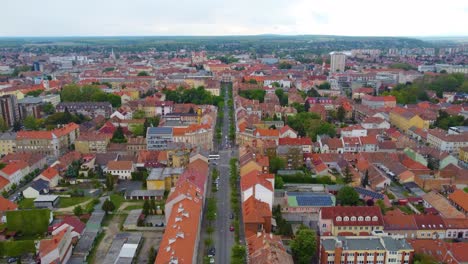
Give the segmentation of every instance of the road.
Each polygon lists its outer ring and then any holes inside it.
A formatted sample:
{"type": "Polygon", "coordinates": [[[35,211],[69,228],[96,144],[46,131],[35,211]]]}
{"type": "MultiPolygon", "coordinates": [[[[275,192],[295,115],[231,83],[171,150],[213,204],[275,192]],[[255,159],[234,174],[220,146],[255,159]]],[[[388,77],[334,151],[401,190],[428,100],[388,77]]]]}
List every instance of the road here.
{"type": "Polygon", "coordinates": [[[223,138],[222,141],[222,146],[219,146],[220,151],[219,152],[220,158],[217,163],[217,167],[220,173],[219,186],[218,190],[215,195],[217,199],[217,217],[215,225],[214,238],[214,243],[216,250],[215,263],[230,263],[230,257],[231,249],[234,244],[234,233],[229,230],[232,221],[230,218],[231,211],[230,196],[231,192],[229,183],[230,171],[229,161],[237,151],[235,151],[233,143],[226,138],[229,134],[229,127],[230,123],[228,103],[229,97],[227,90],[225,94],[224,113],[222,131],[223,138]],[[233,148],[225,149],[226,142],[230,144],[233,148]]]}

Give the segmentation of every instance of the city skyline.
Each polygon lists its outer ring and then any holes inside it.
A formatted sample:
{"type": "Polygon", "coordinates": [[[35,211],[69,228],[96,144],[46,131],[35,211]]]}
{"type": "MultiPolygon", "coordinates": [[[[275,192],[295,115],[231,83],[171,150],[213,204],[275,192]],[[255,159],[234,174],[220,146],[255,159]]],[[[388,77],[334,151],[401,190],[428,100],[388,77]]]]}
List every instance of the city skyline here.
{"type": "Polygon", "coordinates": [[[436,5],[426,2],[424,6],[419,3],[398,0],[387,6],[375,5],[372,1],[366,0],[351,2],[336,0],[319,3],[301,0],[284,1],[255,1],[254,3],[244,0],[233,2],[223,2],[210,0],[196,1],[180,1],[176,4],[158,1],[138,0],[129,3],[125,1],[100,1],[96,3],[88,0],[73,3],[51,0],[38,2],[26,0],[19,4],[15,2],[4,2],[4,10],[9,10],[0,17],[0,22],[7,26],[0,28],[0,37],[33,36],[184,36],[260,35],[265,34],[292,35],[332,35],[355,36],[401,36],[412,37],[435,36],[467,36],[468,32],[464,25],[468,24],[468,5],[467,1],[449,0],[443,5],[436,5]]]}

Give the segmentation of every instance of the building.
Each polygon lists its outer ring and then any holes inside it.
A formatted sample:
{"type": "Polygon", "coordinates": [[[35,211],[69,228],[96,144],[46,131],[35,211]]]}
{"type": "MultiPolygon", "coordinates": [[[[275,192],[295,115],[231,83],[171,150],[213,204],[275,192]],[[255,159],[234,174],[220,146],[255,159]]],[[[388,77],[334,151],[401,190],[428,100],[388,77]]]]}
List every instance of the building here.
{"type": "Polygon", "coordinates": [[[432,146],[441,151],[448,152],[459,152],[460,148],[468,147],[468,133],[454,134],[447,134],[444,130],[435,128],[437,129],[432,129],[428,130],[427,137],[427,143],[432,146]]]}
{"type": "Polygon", "coordinates": [[[105,173],[109,173],[115,176],[118,176],[119,179],[127,180],[132,178],[131,174],[136,170],[132,161],[125,161],[121,160],[123,161],[110,161],[108,162],[106,167],[104,170],[105,173]]]}
{"type": "Polygon", "coordinates": [[[82,114],[86,116],[89,116],[94,118],[98,116],[103,116],[108,119],[113,112],[112,104],[108,102],[62,102],[57,105],[56,110],[59,112],[65,112],[66,108],[71,113],[82,114]]]}
{"type": "Polygon", "coordinates": [[[448,198],[451,203],[461,212],[465,214],[465,216],[468,216],[468,193],[467,193],[462,190],[458,189],[453,192],[454,193],[449,194],[448,198]]]}
{"type": "Polygon", "coordinates": [[[72,249],[72,228],[70,227],[63,230],[55,235],[53,235],[51,239],[44,239],[39,241],[38,248],[38,252],[40,263],[45,264],[63,263],[67,263],[71,257],[72,249]]]}
{"type": "Polygon", "coordinates": [[[34,201],[34,207],[37,208],[47,208],[51,209],[56,208],[59,202],[59,196],[55,195],[39,195],[34,201]]]}
{"type": "MultiPolygon", "coordinates": [[[[467,163],[468,165],[468,147],[462,147],[460,148],[459,149],[459,159],[465,163],[467,163]]],[[[2,141],[2,136],[0,136],[0,144],[3,144],[1,143],[2,141]]],[[[0,145],[0,152],[2,149],[2,145],[0,145]]]]}
{"type": "Polygon", "coordinates": [[[360,264],[367,263],[379,264],[394,263],[408,264],[413,263],[414,251],[412,246],[404,239],[400,237],[386,236],[354,236],[332,237],[320,237],[319,264],[325,264],[358,263],[360,264]]]}
{"type": "Polygon", "coordinates": [[[337,52],[334,52],[330,53],[330,61],[331,63],[330,68],[330,72],[344,72],[345,70],[346,59],[346,55],[343,53],[337,52]]]}
{"type": "Polygon", "coordinates": [[[19,109],[18,104],[17,97],[14,95],[2,95],[4,96],[0,96],[0,117],[4,120],[7,125],[7,126],[11,127],[15,124],[13,123],[20,121],[21,118],[19,109]]]}
{"type": "Polygon", "coordinates": [[[409,215],[405,214],[398,209],[392,210],[387,212],[384,216],[384,232],[385,232],[391,235],[398,235],[403,236],[406,238],[416,238],[417,232],[417,226],[415,221],[413,215],[409,215]]]}
{"type": "Polygon", "coordinates": [[[48,167],[46,170],[42,171],[36,179],[41,179],[48,182],[49,187],[56,187],[58,184],[61,177],[60,176],[58,170],[53,167],[48,167]]]}
{"type": "Polygon", "coordinates": [[[397,107],[395,107],[390,113],[390,123],[398,128],[404,132],[407,132],[411,127],[415,127],[421,129],[428,129],[430,124],[426,121],[421,118],[420,116],[415,114],[410,111],[403,108],[397,107]]]}
{"type": "Polygon", "coordinates": [[[39,118],[41,117],[41,113],[43,102],[41,98],[37,97],[28,96],[24,98],[19,100],[18,101],[18,106],[20,114],[20,117],[23,119],[29,116],[31,116],[35,118],[39,118]]]}
{"type": "Polygon", "coordinates": [[[34,181],[33,181],[31,185],[25,189],[24,189],[22,193],[24,198],[36,198],[40,196],[40,195],[44,195],[49,193],[49,185],[48,181],[42,179],[38,179],[34,181]]]}
{"type": "Polygon", "coordinates": [[[364,95],[362,98],[362,105],[369,107],[371,109],[375,109],[387,107],[390,108],[394,108],[396,105],[396,98],[393,96],[378,96],[364,95]]]}
{"type": "Polygon", "coordinates": [[[0,223],[5,223],[6,221],[6,212],[9,211],[13,211],[18,209],[18,205],[11,201],[7,199],[2,196],[0,196],[0,223]]]}
{"type": "Polygon", "coordinates": [[[180,175],[184,172],[184,168],[172,168],[153,168],[150,173],[146,180],[147,184],[147,190],[165,190],[170,191],[174,187],[178,180],[180,175]]]}
{"type": "Polygon", "coordinates": [[[272,229],[272,212],[268,204],[264,202],[258,200],[252,196],[242,203],[242,210],[245,235],[247,237],[257,234],[258,232],[262,232],[271,233],[272,229]]]}
{"type": "Polygon", "coordinates": [[[174,142],[173,135],[173,128],[169,127],[149,127],[146,134],[147,150],[162,150],[166,149],[169,143],[174,142]]]}
{"type": "Polygon", "coordinates": [[[267,203],[269,206],[270,210],[272,210],[273,203],[274,189],[274,174],[261,174],[257,171],[252,171],[243,177],[242,177],[240,182],[241,190],[241,201],[244,202],[250,198],[250,197],[254,197],[258,200],[267,203]]]}
{"type": "Polygon", "coordinates": [[[429,256],[434,259],[434,263],[450,263],[455,264],[468,263],[468,243],[456,243],[448,242],[441,240],[432,240],[426,239],[422,240],[420,239],[418,240],[409,240],[408,243],[413,247],[416,254],[425,254],[429,256]]]}
{"type": "Polygon", "coordinates": [[[438,193],[434,191],[422,195],[424,196],[420,197],[424,200],[424,207],[429,209],[433,209],[437,210],[442,217],[447,218],[457,218],[464,219],[466,218],[465,214],[459,211],[453,206],[450,203],[445,197],[438,193]]]}
{"type": "Polygon", "coordinates": [[[321,235],[330,235],[337,236],[341,234],[348,235],[368,235],[372,233],[372,231],[382,231],[384,226],[383,217],[380,208],[377,206],[338,206],[334,207],[322,207],[319,213],[318,227],[321,235]]]}
{"type": "Polygon", "coordinates": [[[439,215],[426,214],[428,215],[414,215],[414,219],[418,229],[417,232],[417,239],[444,239],[446,234],[446,229],[445,224],[442,217],[439,215]]]}
{"type": "Polygon", "coordinates": [[[83,132],[78,137],[75,142],[75,150],[83,154],[94,153],[107,153],[107,147],[111,139],[111,135],[109,134],[90,132],[83,132]]]}
{"type": "Polygon", "coordinates": [[[4,186],[0,186],[3,189],[9,189],[7,188],[14,184],[18,186],[19,185],[21,180],[30,172],[30,168],[29,165],[24,161],[21,160],[17,161],[9,162],[5,167],[0,170],[0,178],[2,178],[2,181],[6,180],[6,185],[4,186]]]}
{"type": "Polygon", "coordinates": [[[58,128],[48,131],[18,131],[16,138],[17,152],[38,153],[49,156],[53,156],[57,158],[69,151],[70,148],[80,134],[78,125],[74,123],[70,123],[58,128]]]}
{"type": "Polygon", "coordinates": [[[293,262],[292,256],[287,253],[280,236],[276,236],[272,234],[265,233],[261,232],[248,237],[246,243],[247,243],[248,263],[263,264],[292,264],[293,262]]]}
{"type": "Polygon", "coordinates": [[[16,133],[14,132],[7,132],[0,134],[0,155],[7,155],[7,154],[16,152],[16,133]]]}

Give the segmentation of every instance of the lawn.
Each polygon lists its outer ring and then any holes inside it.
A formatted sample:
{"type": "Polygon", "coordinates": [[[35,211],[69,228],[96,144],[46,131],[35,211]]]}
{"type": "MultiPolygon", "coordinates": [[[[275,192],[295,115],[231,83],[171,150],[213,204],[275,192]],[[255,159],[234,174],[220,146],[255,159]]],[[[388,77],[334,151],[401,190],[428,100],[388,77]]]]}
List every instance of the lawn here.
{"type": "Polygon", "coordinates": [[[19,209],[33,209],[34,207],[34,198],[27,198],[23,199],[18,203],[19,205],[19,209]]]}
{"type": "Polygon", "coordinates": [[[93,198],[91,197],[61,197],[60,200],[59,204],[59,208],[64,208],[74,206],[81,203],[89,201],[93,198]]]}
{"type": "Polygon", "coordinates": [[[143,207],[143,203],[139,204],[141,203],[137,204],[134,204],[126,206],[123,210],[128,210],[128,211],[136,209],[142,209],[143,207]]]}
{"type": "Polygon", "coordinates": [[[111,194],[110,197],[110,199],[115,206],[115,209],[118,210],[123,202],[125,202],[125,198],[121,195],[117,194],[111,194]]]}

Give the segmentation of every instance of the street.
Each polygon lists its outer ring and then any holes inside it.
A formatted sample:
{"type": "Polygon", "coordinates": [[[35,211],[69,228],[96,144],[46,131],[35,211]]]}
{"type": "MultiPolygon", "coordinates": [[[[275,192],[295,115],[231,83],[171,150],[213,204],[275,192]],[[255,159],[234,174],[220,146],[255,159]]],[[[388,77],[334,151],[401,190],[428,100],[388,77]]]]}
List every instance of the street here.
{"type": "Polygon", "coordinates": [[[230,194],[231,193],[229,181],[230,174],[229,163],[230,160],[237,151],[232,152],[234,146],[233,142],[229,142],[232,148],[226,149],[224,148],[226,141],[230,141],[226,137],[229,133],[229,125],[230,125],[228,104],[229,96],[227,90],[225,94],[224,112],[222,132],[223,137],[221,146],[219,146],[220,151],[219,152],[220,158],[217,162],[217,169],[220,171],[219,188],[215,195],[217,202],[217,218],[215,224],[214,239],[214,243],[216,250],[215,263],[230,263],[230,259],[231,249],[234,244],[234,233],[229,230],[232,221],[229,217],[231,213],[230,194]]]}

